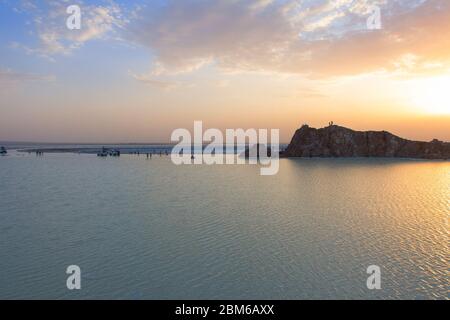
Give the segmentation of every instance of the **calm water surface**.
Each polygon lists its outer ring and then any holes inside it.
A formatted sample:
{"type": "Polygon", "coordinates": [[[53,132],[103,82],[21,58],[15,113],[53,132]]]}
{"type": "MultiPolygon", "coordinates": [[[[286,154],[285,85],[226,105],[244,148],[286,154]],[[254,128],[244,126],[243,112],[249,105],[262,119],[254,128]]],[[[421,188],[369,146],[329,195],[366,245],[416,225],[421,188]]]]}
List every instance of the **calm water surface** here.
{"type": "Polygon", "coordinates": [[[281,160],[279,174],[272,177],[260,177],[258,166],[174,166],[168,157],[123,156],[119,158],[100,159],[93,155],[47,154],[42,157],[13,153],[0,159],[0,298],[125,299],[281,299],[343,298],[449,299],[449,255],[448,220],[450,209],[450,162],[435,162],[379,159],[315,159],[281,160]],[[66,267],[73,264],[80,265],[82,272],[82,290],[74,292],[66,289],[66,267]],[[382,290],[369,291],[366,286],[367,267],[374,264],[382,269],[382,290]]]}

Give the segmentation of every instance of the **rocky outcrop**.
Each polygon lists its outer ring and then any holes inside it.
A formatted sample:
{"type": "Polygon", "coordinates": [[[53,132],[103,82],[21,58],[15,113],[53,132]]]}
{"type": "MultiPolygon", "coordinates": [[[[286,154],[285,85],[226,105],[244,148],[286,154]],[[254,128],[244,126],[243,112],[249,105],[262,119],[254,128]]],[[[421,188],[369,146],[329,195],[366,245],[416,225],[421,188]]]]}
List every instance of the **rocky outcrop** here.
{"type": "Polygon", "coordinates": [[[319,129],[309,127],[307,124],[298,129],[293,137],[291,142],[283,154],[286,157],[389,157],[450,160],[450,143],[436,140],[429,142],[410,141],[396,136],[386,131],[369,131],[365,132],[357,131],[335,125],[331,125],[327,127],[319,129]]]}

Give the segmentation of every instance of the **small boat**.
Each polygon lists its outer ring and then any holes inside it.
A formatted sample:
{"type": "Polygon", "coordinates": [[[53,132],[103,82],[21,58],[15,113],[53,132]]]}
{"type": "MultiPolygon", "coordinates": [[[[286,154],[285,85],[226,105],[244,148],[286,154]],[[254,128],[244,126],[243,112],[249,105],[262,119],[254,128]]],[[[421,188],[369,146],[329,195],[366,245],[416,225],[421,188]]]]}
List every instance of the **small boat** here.
{"type": "Polygon", "coordinates": [[[7,154],[7,152],[6,148],[2,146],[1,148],[0,146],[0,155],[2,155],[2,156],[7,154]]]}
{"type": "Polygon", "coordinates": [[[118,150],[111,150],[110,152],[109,150],[109,155],[113,157],[120,157],[121,152],[118,150]]]}
{"type": "Polygon", "coordinates": [[[108,156],[108,152],[105,147],[103,147],[101,152],[97,153],[97,156],[100,157],[106,157],[108,156]]]}

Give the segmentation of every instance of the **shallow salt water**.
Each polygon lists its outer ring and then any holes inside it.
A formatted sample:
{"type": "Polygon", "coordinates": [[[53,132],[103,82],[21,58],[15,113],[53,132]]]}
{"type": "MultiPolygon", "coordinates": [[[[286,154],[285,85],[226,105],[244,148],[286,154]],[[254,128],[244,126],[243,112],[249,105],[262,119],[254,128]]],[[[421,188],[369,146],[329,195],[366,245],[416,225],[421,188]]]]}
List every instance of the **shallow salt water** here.
{"type": "Polygon", "coordinates": [[[278,176],[259,176],[259,166],[174,166],[168,157],[155,156],[149,161],[143,156],[125,155],[119,158],[99,159],[95,155],[49,154],[41,157],[25,154],[12,153],[0,159],[0,298],[123,299],[320,299],[378,298],[387,299],[449,299],[449,255],[448,220],[450,209],[450,162],[376,159],[281,159],[278,176]],[[66,287],[66,267],[77,264],[82,269],[82,290],[70,292],[66,287]],[[371,265],[380,265],[382,290],[368,290],[366,268],[371,265]]]}

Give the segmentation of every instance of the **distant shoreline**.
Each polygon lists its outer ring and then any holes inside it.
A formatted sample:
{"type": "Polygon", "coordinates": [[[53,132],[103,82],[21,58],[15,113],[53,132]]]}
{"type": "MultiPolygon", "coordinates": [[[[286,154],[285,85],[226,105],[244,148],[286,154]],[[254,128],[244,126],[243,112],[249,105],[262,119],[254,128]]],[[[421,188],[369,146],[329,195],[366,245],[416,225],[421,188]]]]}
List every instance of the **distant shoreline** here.
{"type": "Polygon", "coordinates": [[[105,148],[111,150],[120,150],[121,153],[124,154],[143,153],[141,154],[150,153],[156,153],[168,151],[172,149],[174,145],[161,144],[159,145],[136,145],[136,147],[132,147],[131,145],[125,145],[131,147],[120,147],[120,145],[105,145],[93,147],[89,147],[61,148],[33,148],[17,149],[17,152],[26,153],[34,153],[38,152],[43,153],[65,153],[92,154],[96,154],[102,151],[103,147],[107,147],[111,146],[111,148],[105,148]]]}

